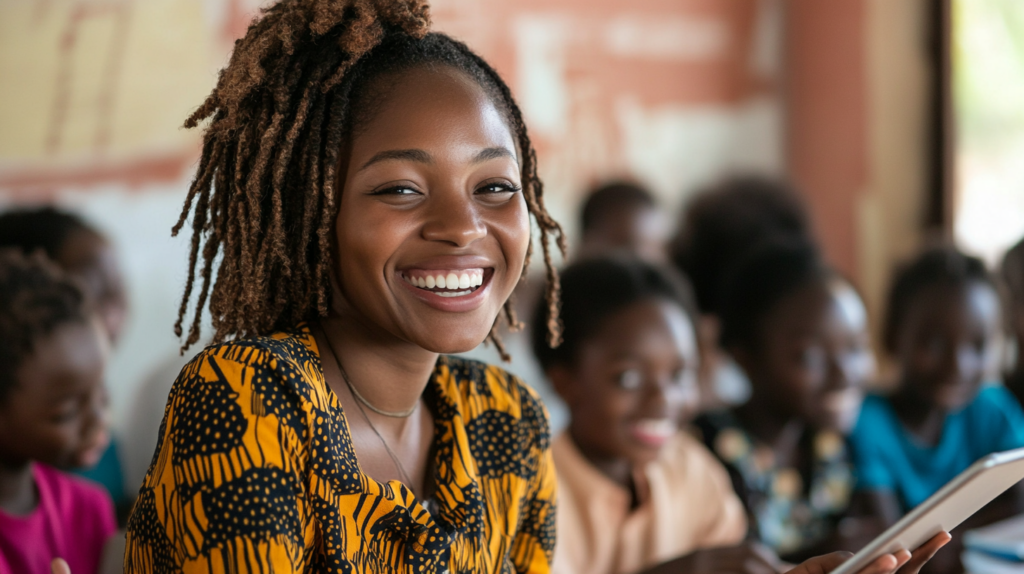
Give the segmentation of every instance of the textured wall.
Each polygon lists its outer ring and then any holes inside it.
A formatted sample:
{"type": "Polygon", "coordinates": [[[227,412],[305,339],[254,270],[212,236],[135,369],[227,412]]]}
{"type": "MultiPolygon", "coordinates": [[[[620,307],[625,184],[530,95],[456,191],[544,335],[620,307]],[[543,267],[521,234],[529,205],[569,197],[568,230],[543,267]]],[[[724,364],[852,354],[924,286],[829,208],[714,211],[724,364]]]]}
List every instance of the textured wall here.
{"type": "MultiPolygon", "coordinates": [[[[0,207],[53,200],[83,212],[114,238],[123,257],[131,294],[132,316],[110,372],[116,425],[124,426],[143,381],[151,378],[149,394],[160,395],[176,365],[172,324],[185,272],[187,241],[168,237],[197,157],[198,136],[178,127],[212,87],[234,38],[241,34],[256,4],[238,0],[2,0],[0,14],[0,207]]],[[[435,27],[466,41],[494,64],[514,88],[536,140],[553,211],[573,230],[578,199],[587,185],[609,176],[632,176],[651,184],[673,209],[697,185],[735,168],[780,173],[783,163],[781,108],[778,101],[781,10],[774,0],[438,0],[434,3],[435,27]]]]}

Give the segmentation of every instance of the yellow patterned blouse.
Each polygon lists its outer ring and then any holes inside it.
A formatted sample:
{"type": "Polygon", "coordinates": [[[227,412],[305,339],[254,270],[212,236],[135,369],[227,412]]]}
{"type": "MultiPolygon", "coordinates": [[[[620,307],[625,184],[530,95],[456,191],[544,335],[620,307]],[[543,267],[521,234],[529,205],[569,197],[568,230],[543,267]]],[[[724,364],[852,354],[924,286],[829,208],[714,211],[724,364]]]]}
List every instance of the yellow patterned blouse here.
{"type": "Polygon", "coordinates": [[[555,481],[546,414],[536,395],[519,380],[494,366],[442,355],[424,397],[435,413],[434,503],[429,511],[399,480],[380,484],[360,471],[341,405],[325,382],[315,342],[306,326],[293,331],[209,347],[183,369],[170,393],[156,453],[128,525],[125,573],[293,573],[464,572],[469,573],[548,572],[553,550],[555,481]]]}

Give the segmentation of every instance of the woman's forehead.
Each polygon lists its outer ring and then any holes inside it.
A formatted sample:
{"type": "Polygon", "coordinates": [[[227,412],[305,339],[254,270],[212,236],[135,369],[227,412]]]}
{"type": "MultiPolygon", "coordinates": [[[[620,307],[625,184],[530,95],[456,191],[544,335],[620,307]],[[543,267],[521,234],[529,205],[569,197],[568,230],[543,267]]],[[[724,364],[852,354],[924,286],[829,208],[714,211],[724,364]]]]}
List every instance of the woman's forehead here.
{"type": "Polygon", "coordinates": [[[505,146],[516,152],[515,139],[505,114],[487,91],[474,79],[465,73],[447,66],[421,66],[383,77],[380,84],[369,89],[364,99],[370,113],[359,122],[359,129],[353,133],[352,146],[354,154],[374,153],[369,148],[404,148],[413,149],[427,143],[443,147],[450,147],[468,139],[475,139],[485,147],[505,146]]]}

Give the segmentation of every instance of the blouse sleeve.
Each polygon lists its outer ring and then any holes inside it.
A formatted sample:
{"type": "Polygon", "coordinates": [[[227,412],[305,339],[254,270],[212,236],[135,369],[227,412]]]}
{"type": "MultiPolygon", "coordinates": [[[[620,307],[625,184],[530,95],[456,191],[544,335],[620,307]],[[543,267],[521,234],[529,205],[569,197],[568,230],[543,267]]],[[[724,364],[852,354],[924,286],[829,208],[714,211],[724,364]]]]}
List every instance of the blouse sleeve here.
{"type": "Polygon", "coordinates": [[[523,412],[526,419],[531,418],[536,432],[532,455],[537,462],[536,471],[529,482],[521,508],[522,515],[519,529],[512,543],[511,554],[515,568],[521,574],[545,574],[550,572],[555,547],[556,479],[547,414],[536,395],[520,382],[523,395],[523,412]]]}
{"type": "Polygon", "coordinates": [[[299,398],[285,389],[274,370],[277,360],[264,350],[234,343],[208,349],[183,369],[170,392],[155,455],[128,524],[124,569],[125,573],[204,572],[303,572],[305,550],[312,536],[303,485],[305,420],[292,415],[302,412],[299,398]]]}

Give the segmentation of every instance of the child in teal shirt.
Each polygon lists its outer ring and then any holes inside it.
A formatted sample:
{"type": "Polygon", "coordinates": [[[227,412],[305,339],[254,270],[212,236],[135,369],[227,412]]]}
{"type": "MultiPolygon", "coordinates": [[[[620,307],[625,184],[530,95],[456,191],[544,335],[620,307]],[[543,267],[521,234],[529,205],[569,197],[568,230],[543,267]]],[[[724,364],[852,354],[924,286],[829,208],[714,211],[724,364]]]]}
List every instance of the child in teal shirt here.
{"type": "MultiPolygon", "coordinates": [[[[991,370],[1000,323],[1000,307],[996,288],[982,261],[948,247],[928,249],[897,274],[890,295],[883,343],[899,364],[899,384],[892,396],[867,396],[851,439],[859,489],[866,497],[873,513],[891,523],[920,503],[979,458],[995,452],[1024,446],[1024,414],[1010,393],[1003,387],[982,387],[987,373],[991,370]]],[[[973,518],[967,527],[974,527],[1022,511],[1022,497],[1013,491],[973,518]]],[[[949,559],[936,558],[933,567],[947,561],[949,569],[957,568],[955,535],[951,550],[942,551],[949,559]]]]}

